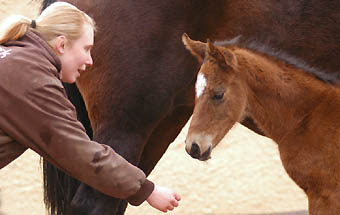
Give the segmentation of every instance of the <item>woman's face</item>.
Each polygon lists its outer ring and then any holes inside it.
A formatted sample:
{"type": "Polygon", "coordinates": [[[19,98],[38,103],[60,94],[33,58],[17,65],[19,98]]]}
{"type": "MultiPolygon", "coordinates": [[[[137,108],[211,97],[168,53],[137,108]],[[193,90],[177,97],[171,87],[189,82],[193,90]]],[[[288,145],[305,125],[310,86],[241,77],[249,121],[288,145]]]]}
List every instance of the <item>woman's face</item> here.
{"type": "Polygon", "coordinates": [[[78,39],[72,42],[64,44],[62,52],[59,52],[59,56],[61,61],[62,66],[61,71],[61,81],[69,83],[74,83],[83,71],[84,72],[87,66],[91,66],[93,63],[91,55],[91,49],[94,43],[94,32],[93,27],[88,24],[84,24],[84,32],[82,36],[78,39]]]}

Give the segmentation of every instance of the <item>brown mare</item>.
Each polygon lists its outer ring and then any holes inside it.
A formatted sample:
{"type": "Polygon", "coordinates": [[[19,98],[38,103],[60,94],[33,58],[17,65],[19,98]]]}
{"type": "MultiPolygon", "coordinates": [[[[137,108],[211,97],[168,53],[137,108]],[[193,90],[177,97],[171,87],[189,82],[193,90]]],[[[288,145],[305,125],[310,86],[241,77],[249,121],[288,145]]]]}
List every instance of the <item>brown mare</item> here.
{"type": "MultiPolygon", "coordinates": [[[[195,95],[194,88],[199,64],[185,49],[181,41],[181,36],[185,31],[197,40],[205,40],[209,37],[214,40],[230,39],[238,35],[251,36],[258,41],[268,44],[277,49],[284,49],[287,53],[301,58],[312,66],[322,68],[325,74],[336,79],[340,66],[340,36],[340,1],[300,0],[173,0],[140,0],[136,1],[124,0],[68,0],[94,17],[99,29],[93,51],[94,67],[82,76],[77,85],[84,99],[84,103],[75,86],[69,86],[67,90],[70,98],[75,105],[80,119],[88,129],[92,127],[93,139],[109,145],[131,162],[143,169],[146,174],[150,173],[169,145],[176,137],[193,112],[195,95]]],[[[58,214],[74,214],[123,215],[126,207],[126,201],[111,198],[71,179],[63,173],[46,164],[44,168],[46,199],[52,210],[58,214]]],[[[243,123],[253,130],[260,132],[248,117],[243,123]]],[[[52,1],[44,0],[45,6],[52,1]]]]}
{"type": "Polygon", "coordinates": [[[196,99],[194,111],[186,140],[186,148],[189,153],[194,145],[205,153],[193,155],[198,159],[203,160],[209,159],[211,150],[216,146],[236,122],[240,122],[246,116],[250,116],[266,135],[276,141],[284,168],[292,179],[304,190],[309,199],[309,215],[335,215],[340,214],[340,113],[340,89],[316,79],[314,71],[305,71],[290,64],[290,60],[286,61],[276,58],[283,55],[275,53],[262,46],[260,51],[251,45],[241,45],[234,41],[226,45],[214,45],[210,42],[204,43],[193,41],[184,35],[183,40],[189,50],[203,63],[199,72],[196,84],[196,99]]]}

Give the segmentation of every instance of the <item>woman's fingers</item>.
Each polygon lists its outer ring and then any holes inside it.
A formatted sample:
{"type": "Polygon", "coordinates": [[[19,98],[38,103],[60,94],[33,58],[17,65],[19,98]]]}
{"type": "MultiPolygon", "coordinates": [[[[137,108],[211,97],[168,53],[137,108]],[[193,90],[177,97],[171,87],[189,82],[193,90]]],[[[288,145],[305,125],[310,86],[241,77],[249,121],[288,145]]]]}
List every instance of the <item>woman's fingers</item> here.
{"type": "Polygon", "coordinates": [[[174,196],[177,201],[180,201],[181,200],[181,196],[179,194],[175,193],[174,196]]]}
{"type": "Polygon", "coordinates": [[[168,206],[167,209],[171,211],[174,209],[174,206],[168,206]]]}
{"type": "Polygon", "coordinates": [[[175,207],[177,207],[179,205],[177,200],[171,200],[171,205],[175,207]]]}

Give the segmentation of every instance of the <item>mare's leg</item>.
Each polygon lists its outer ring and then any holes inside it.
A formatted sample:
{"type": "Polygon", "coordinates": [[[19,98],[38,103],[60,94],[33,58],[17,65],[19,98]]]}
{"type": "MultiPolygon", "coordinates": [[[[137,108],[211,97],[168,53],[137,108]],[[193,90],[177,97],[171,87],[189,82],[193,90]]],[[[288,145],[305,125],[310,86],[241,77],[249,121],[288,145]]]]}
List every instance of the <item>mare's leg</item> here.
{"type": "MultiPolygon", "coordinates": [[[[102,193],[97,191],[90,187],[85,184],[81,184],[76,193],[72,201],[72,215],[123,215],[125,211],[127,204],[125,200],[118,199],[110,197],[102,193]]],[[[120,131],[112,126],[108,126],[107,128],[103,129],[99,132],[94,131],[94,140],[111,146],[118,152],[127,160],[131,163],[137,165],[139,161],[140,156],[143,146],[146,141],[146,137],[141,136],[135,133],[131,134],[126,132],[120,131]]]]}
{"type": "MultiPolygon", "coordinates": [[[[193,106],[180,106],[173,111],[170,115],[160,122],[160,123],[155,129],[144,148],[139,167],[148,175],[165,152],[171,142],[173,142],[192,114],[193,106]]],[[[79,188],[72,202],[73,211],[72,215],[123,215],[127,206],[127,201],[111,198],[101,193],[84,184],[82,184],[79,188]]],[[[122,156],[129,160],[134,160],[133,157],[139,157],[132,154],[122,156]]],[[[137,141],[127,141],[120,145],[128,144],[126,142],[135,143],[137,141]]],[[[127,153],[129,150],[124,149],[119,150],[127,153]]],[[[106,135],[98,135],[102,137],[106,135]]],[[[98,142],[106,142],[102,140],[98,142]]],[[[136,152],[139,150],[132,150],[136,152]]],[[[143,142],[141,139],[139,142],[143,142]]],[[[117,147],[114,147],[117,151],[117,147]]]]}
{"type": "Polygon", "coordinates": [[[149,139],[147,144],[144,148],[141,160],[139,167],[148,175],[150,173],[167,149],[170,143],[173,142],[178,135],[189,119],[193,111],[193,107],[189,106],[182,106],[174,110],[173,113],[163,120],[153,132],[151,137],[149,139]]]}
{"type": "MultiPolygon", "coordinates": [[[[193,110],[193,106],[182,106],[177,108],[173,111],[171,115],[162,120],[152,133],[152,134],[144,148],[142,156],[140,162],[139,167],[144,171],[146,175],[149,175],[152,170],[165,152],[171,142],[173,142],[187,122],[191,115],[193,110]]],[[[121,201],[116,215],[123,215],[126,209],[127,205],[127,201],[121,201]]]]}
{"type": "Polygon", "coordinates": [[[122,200],[113,198],[106,195],[100,192],[95,190],[87,185],[82,183],[78,189],[76,194],[71,202],[72,212],[66,215],[118,215],[118,206],[122,200]]]}
{"type": "MultiPolygon", "coordinates": [[[[95,136],[94,139],[101,143],[105,143],[111,146],[125,158],[130,162],[135,164],[139,163],[139,167],[148,175],[153,169],[168,147],[171,142],[173,142],[187,122],[191,115],[193,110],[192,104],[187,106],[183,105],[175,109],[164,118],[152,132],[151,136],[149,138],[138,135],[134,133],[125,133],[122,131],[118,131],[109,125],[107,129],[102,129],[101,132],[94,132],[95,136]]],[[[127,201],[109,197],[99,192],[94,190],[83,183],[79,188],[72,202],[72,215],[123,215],[127,206],[127,201]]],[[[183,103],[192,103],[192,99],[184,100],[183,103]]]]}

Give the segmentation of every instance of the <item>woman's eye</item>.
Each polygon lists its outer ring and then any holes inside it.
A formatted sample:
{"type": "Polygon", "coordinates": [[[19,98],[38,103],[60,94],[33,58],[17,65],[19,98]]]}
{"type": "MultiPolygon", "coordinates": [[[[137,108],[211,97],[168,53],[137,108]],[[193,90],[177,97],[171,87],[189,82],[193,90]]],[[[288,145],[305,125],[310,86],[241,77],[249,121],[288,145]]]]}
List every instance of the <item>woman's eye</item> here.
{"type": "Polygon", "coordinates": [[[220,100],[224,97],[224,93],[217,93],[213,95],[212,99],[215,100],[220,100]]]}

